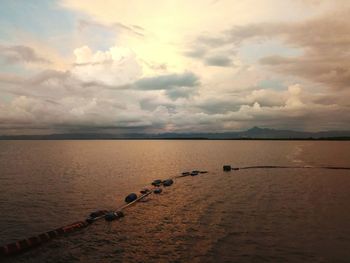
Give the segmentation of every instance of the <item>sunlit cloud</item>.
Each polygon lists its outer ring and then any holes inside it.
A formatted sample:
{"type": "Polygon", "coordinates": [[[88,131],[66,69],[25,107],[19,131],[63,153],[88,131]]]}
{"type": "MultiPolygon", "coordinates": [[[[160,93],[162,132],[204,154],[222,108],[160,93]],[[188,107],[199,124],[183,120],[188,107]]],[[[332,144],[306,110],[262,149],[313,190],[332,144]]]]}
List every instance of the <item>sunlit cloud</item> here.
{"type": "Polygon", "coordinates": [[[347,18],[350,5],[347,1],[315,1],[311,0],[285,1],[270,0],[258,1],[249,0],[241,1],[172,1],[168,0],[144,1],[115,1],[64,0],[48,2],[50,5],[27,5],[28,12],[36,6],[35,15],[42,18],[23,22],[4,0],[4,7],[10,15],[1,17],[0,47],[0,134],[74,132],[182,132],[201,131],[216,132],[246,129],[255,126],[304,130],[349,129],[350,108],[349,67],[350,24],[347,18]],[[66,18],[62,27],[60,20],[46,21],[50,16],[54,18],[59,15],[66,18]]]}

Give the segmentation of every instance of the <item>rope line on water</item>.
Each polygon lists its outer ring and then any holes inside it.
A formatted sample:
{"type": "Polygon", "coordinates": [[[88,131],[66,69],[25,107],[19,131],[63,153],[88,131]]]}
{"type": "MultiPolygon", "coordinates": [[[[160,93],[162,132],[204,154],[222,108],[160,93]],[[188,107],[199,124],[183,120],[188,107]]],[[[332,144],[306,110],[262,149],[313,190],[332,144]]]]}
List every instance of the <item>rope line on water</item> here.
{"type": "Polygon", "coordinates": [[[134,204],[139,201],[143,199],[154,192],[154,190],[150,190],[150,191],[144,194],[143,194],[139,197],[133,201],[122,206],[118,209],[115,211],[121,211],[134,204]]]}
{"type": "Polygon", "coordinates": [[[173,180],[179,178],[189,176],[193,176],[204,173],[207,173],[207,171],[197,171],[185,172],[180,175],[177,175],[165,180],[154,180],[151,184],[154,188],[149,189],[145,187],[140,191],[142,195],[138,196],[134,193],[129,194],[125,199],[126,204],[119,207],[113,211],[103,210],[99,210],[91,213],[89,217],[84,221],[79,221],[35,236],[4,245],[0,247],[0,257],[15,255],[28,250],[39,246],[59,236],[73,232],[87,227],[93,223],[101,219],[105,219],[107,221],[111,221],[116,220],[124,216],[122,211],[142,200],[148,196],[152,194],[159,194],[162,192],[162,188],[171,186],[174,182],[173,180]]]}
{"type": "MultiPolygon", "coordinates": [[[[200,174],[208,173],[208,171],[203,171],[195,170],[191,172],[184,172],[179,175],[176,175],[165,180],[161,180],[159,179],[155,180],[151,183],[152,187],[151,189],[145,188],[140,191],[142,195],[138,196],[134,193],[129,194],[125,199],[126,204],[123,205],[113,211],[103,210],[99,210],[92,213],[90,215],[85,221],[80,221],[49,231],[43,233],[32,237],[14,242],[0,247],[0,256],[8,256],[18,254],[21,252],[34,248],[59,236],[73,232],[87,227],[93,223],[101,219],[105,219],[107,221],[112,221],[124,217],[123,210],[124,210],[152,194],[160,194],[163,188],[171,186],[174,182],[173,180],[189,176],[196,176],[200,174]]],[[[223,170],[225,171],[255,169],[321,169],[344,170],[350,170],[350,167],[328,166],[288,166],[268,165],[237,167],[231,167],[231,165],[224,165],[223,170]]]]}
{"type": "Polygon", "coordinates": [[[267,165],[256,166],[236,167],[231,167],[231,165],[224,165],[223,168],[224,171],[238,170],[253,169],[297,169],[323,169],[342,170],[350,170],[350,167],[332,166],[287,166],[267,165]]]}
{"type": "Polygon", "coordinates": [[[276,168],[280,169],[284,168],[293,169],[328,169],[345,170],[350,170],[350,167],[342,167],[324,166],[250,166],[246,167],[242,167],[238,169],[250,169],[265,168],[269,169],[272,168],[276,168]]]}

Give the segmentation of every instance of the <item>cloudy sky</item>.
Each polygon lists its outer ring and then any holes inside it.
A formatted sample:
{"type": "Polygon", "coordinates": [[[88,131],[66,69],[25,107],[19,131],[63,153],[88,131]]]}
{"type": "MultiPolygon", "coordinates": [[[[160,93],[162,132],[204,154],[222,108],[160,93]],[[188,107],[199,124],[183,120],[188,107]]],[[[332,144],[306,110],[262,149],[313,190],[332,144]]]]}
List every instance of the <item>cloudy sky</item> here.
{"type": "Polygon", "coordinates": [[[214,132],[243,130],[254,126],[311,131],[350,129],[350,1],[344,0],[172,0],[106,0],[102,1],[92,0],[1,0],[0,17],[0,134],[39,134],[77,132],[118,132],[182,132],[199,131],[214,132]]]}

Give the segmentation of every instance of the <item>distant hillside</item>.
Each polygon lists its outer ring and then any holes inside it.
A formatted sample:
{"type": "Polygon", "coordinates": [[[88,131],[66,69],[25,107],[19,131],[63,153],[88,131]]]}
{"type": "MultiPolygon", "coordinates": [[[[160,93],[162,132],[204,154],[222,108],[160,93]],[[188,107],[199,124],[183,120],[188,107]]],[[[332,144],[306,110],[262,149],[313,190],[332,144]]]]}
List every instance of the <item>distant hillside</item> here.
{"type": "Polygon", "coordinates": [[[140,133],[118,134],[102,134],[98,133],[66,134],[35,135],[14,135],[0,136],[0,140],[64,140],[71,139],[84,140],[95,139],[99,140],[108,139],[215,139],[219,140],[224,139],[268,139],[318,139],[341,140],[350,140],[350,131],[333,131],[311,132],[306,132],[287,130],[281,130],[265,128],[254,127],[246,131],[215,133],[170,133],[150,134],[140,133]]]}

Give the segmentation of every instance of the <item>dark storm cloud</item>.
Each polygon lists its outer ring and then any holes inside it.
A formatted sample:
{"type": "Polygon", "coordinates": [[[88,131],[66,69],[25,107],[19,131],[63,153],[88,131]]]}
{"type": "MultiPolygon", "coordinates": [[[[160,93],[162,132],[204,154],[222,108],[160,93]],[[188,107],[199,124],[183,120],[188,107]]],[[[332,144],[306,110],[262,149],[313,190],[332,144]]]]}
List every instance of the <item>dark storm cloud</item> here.
{"type": "Polygon", "coordinates": [[[48,59],[44,58],[37,54],[37,52],[32,48],[27,46],[19,45],[0,45],[0,57],[4,58],[7,63],[19,63],[23,62],[32,63],[51,63],[48,59]]]}
{"type": "Polygon", "coordinates": [[[144,78],[136,82],[135,84],[138,89],[145,90],[166,90],[175,88],[180,87],[194,87],[199,85],[199,80],[197,76],[190,72],[186,72],[182,74],[172,74],[164,75],[153,77],[144,78]]]}
{"type": "Polygon", "coordinates": [[[179,98],[188,98],[193,95],[196,91],[199,84],[199,80],[197,76],[190,72],[186,72],[182,74],[171,74],[145,78],[138,80],[134,85],[135,88],[141,90],[164,90],[166,95],[172,100],[175,100],[179,98]]]}

